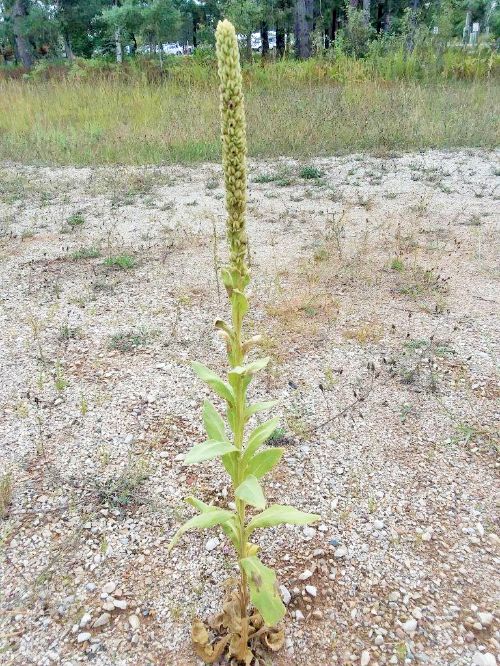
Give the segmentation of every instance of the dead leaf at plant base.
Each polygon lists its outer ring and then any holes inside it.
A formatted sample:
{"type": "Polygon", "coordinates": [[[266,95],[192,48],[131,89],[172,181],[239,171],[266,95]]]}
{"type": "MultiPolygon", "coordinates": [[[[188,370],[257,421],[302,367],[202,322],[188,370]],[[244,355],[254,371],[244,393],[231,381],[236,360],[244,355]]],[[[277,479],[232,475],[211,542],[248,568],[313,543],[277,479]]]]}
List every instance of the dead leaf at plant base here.
{"type": "Polygon", "coordinates": [[[225,657],[224,664],[228,663],[232,666],[250,666],[261,663],[261,659],[265,659],[265,653],[269,651],[276,652],[281,649],[284,643],[284,630],[277,627],[268,627],[264,623],[260,613],[255,612],[249,617],[241,618],[239,591],[233,589],[227,593],[226,599],[223,605],[223,611],[212,617],[207,624],[213,635],[212,639],[204,623],[198,618],[194,619],[192,625],[192,638],[196,654],[208,664],[212,664],[225,657]],[[243,637],[246,633],[248,637],[248,643],[242,646],[243,637]],[[248,632],[244,631],[246,622],[248,627],[248,632]]]}

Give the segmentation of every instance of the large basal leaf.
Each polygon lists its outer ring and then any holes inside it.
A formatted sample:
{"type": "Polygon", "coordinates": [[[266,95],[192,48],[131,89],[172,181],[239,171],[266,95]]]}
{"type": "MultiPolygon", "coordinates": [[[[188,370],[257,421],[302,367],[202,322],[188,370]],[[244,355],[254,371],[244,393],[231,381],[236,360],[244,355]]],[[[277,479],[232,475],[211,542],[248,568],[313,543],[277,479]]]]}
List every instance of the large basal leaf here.
{"type": "Polygon", "coordinates": [[[206,431],[209,439],[221,441],[226,440],[224,421],[213,404],[209,400],[205,400],[203,408],[203,419],[206,431]]]}
{"type": "Polygon", "coordinates": [[[247,473],[251,474],[257,478],[261,478],[277,464],[281,458],[284,451],[283,448],[274,447],[261,451],[251,458],[246,469],[247,473]]]}
{"type": "Polygon", "coordinates": [[[250,405],[246,408],[245,415],[247,419],[254,414],[263,411],[270,409],[279,404],[279,400],[273,400],[267,401],[257,403],[250,405]]]}
{"type": "Polygon", "coordinates": [[[212,459],[238,450],[228,441],[207,440],[206,442],[196,445],[189,450],[184,460],[184,464],[193,464],[212,459]]]}
{"type": "Polygon", "coordinates": [[[216,525],[222,525],[234,518],[234,514],[230,511],[214,507],[214,509],[195,516],[186,522],[175,534],[168,547],[169,552],[173,548],[181,536],[190,529],[203,529],[212,527],[216,525]]]}
{"type": "Polygon", "coordinates": [[[291,506],[274,504],[269,507],[253,518],[252,518],[247,527],[248,535],[253,530],[257,528],[262,528],[275,526],[281,524],[286,524],[303,525],[318,521],[321,517],[316,514],[305,513],[291,506]]]}
{"type": "Polygon", "coordinates": [[[275,571],[267,567],[255,556],[240,559],[240,565],[246,573],[250,590],[251,601],[260,613],[265,623],[269,626],[274,626],[285,616],[285,608],[277,590],[275,571]]]}
{"type": "Polygon", "coordinates": [[[211,370],[199,362],[192,362],[192,368],[201,379],[206,383],[221,397],[227,401],[231,406],[234,402],[234,395],[231,387],[224,382],[211,370]]]}
{"type": "Polygon", "coordinates": [[[250,475],[235,489],[235,496],[239,499],[259,509],[263,509],[266,505],[266,501],[261,487],[259,482],[255,476],[250,475]]]}
{"type": "Polygon", "coordinates": [[[279,423],[279,418],[273,418],[256,427],[250,435],[248,441],[243,457],[243,462],[247,464],[261,444],[265,442],[272,434],[278,425],[279,423]]]}

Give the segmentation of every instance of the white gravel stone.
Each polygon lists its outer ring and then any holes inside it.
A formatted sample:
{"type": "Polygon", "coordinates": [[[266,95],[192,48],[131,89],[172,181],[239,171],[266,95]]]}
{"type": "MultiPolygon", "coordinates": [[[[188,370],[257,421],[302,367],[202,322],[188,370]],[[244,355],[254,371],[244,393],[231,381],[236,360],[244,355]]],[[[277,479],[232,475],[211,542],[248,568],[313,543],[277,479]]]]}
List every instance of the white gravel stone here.
{"type": "Polygon", "coordinates": [[[494,617],[492,613],[488,612],[479,612],[478,611],[477,616],[482,626],[487,627],[491,625],[493,621],[494,617]]]}
{"type": "Polygon", "coordinates": [[[307,569],[298,576],[299,580],[304,581],[312,577],[313,576],[313,572],[307,569]]]}
{"type": "Polygon", "coordinates": [[[82,643],[90,640],[92,635],[90,632],[80,632],[77,637],[77,641],[78,643],[82,643]]]}
{"type": "Polygon", "coordinates": [[[209,552],[214,551],[212,550],[216,549],[220,542],[220,541],[217,537],[213,537],[208,540],[205,544],[205,550],[209,552]]]}
{"type": "Polygon", "coordinates": [[[131,614],[128,619],[131,627],[133,631],[137,631],[140,627],[140,622],[139,617],[135,614],[131,614]]]}
{"type": "Polygon", "coordinates": [[[111,594],[116,590],[117,586],[115,582],[108,582],[103,586],[102,591],[105,594],[111,594]]]}
{"type": "Polygon", "coordinates": [[[401,625],[406,634],[412,635],[417,629],[418,624],[416,619],[409,619],[401,625]]]}
{"type": "Polygon", "coordinates": [[[346,546],[340,546],[335,550],[334,554],[335,558],[339,559],[344,557],[348,554],[348,550],[346,546]]]}
{"type": "Polygon", "coordinates": [[[360,661],[360,666],[368,666],[369,663],[371,658],[370,653],[368,650],[364,650],[361,654],[360,661]]]}
{"type": "Polygon", "coordinates": [[[316,597],[317,595],[317,589],[315,586],[311,585],[307,585],[306,587],[305,585],[305,590],[309,596],[316,597]]]}
{"type": "Polygon", "coordinates": [[[279,588],[282,599],[284,604],[287,605],[290,603],[291,599],[291,595],[289,591],[284,585],[280,585],[279,588]]]}
{"type": "Polygon", "coordinates": [[[497,662],[495,657],[491,652],[484,653],[477,651],[473,656],[472,662],[471,666],[497,666],[497,662]]]}

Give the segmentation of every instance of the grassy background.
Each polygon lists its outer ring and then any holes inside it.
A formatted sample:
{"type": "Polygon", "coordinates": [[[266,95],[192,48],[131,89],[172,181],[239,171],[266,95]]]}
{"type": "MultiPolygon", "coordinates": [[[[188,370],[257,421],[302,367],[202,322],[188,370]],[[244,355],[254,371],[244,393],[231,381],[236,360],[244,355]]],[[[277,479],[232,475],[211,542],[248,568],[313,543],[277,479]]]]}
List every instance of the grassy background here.
{"type": "MultiPolygon", "coordinates": [[[[149,164],[219,160],[220,155],[218,97],[215,80],[204,81],[165,80],[159,83],[145,80],[96,80],[0,81],[0,160],[31,164],[149,164]]],[[[294,80],[276,77],[270,80],[256,76],[246,82],[246,97],[250,155],[256,157],[274,157],[285,155],[300,158],[358,151],[377,152],[434,148],[473,147],[493,148],[498,145],[498,116],[494,110],[500,108],[500,86],[491,80],[459,81],[428,83],[413,81],[352,81],[344,84],[327,80],[294,80]]]]}

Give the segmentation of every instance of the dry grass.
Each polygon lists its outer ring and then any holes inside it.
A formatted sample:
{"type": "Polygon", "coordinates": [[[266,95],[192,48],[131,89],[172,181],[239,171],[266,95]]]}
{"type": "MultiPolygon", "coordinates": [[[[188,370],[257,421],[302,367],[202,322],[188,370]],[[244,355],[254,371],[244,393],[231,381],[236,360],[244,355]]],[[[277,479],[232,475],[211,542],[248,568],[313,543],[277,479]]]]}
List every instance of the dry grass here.
{"type": "MultiPolygon", "coordinates": [[[[24,163],[92,165],[99,164],[150,164],[218,160],[220,152],[217,88],[214,81],[181,84],[172,80],[157,85],[140,82],[74,80],[40,82],[0,81],[0,159],[24,163]]],[[[250,155],[255,156],[289,155],[303,158],[352,151],[372,151],[380,153],[395,150],[476,146],[493,147],[498,144],[498,128],[491,110],[500,104],[498,86],[488,81],[429,84],[402,81],[379,83],[367,81],[345,85],[329,81],[276,80],[272,86],[257,80],[246,91],[250,155]]]]}

